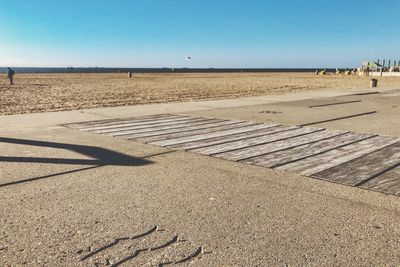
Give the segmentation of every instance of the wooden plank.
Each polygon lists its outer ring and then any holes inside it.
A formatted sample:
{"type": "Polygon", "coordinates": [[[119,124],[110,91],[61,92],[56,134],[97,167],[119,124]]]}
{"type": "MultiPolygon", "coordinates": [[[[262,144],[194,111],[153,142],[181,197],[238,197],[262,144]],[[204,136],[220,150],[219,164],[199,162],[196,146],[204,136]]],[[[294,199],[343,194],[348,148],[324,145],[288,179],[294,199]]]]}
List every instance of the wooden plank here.
{"type": "Polygon", "coordinates": [[[154,119],[153,117],[157,116],[162,117],[166,117],[170,116],[170,117],[174,116],[178,116],[179,115],[165,114],[156,114],[158,115],[144,116],[138,117],[118,118],[106,119],[90,121],[80,122],[74,123],[62,124],[62,126],[65,126],[78,129],[96,125],[103,124],[118,122],[126,120],[145,120],[154,119]]]}
{"type": "Polygon", "coordinates": [[[388,194],[392,194],[398,196],[400,196],[400,166],[397,166],[397,167],[373,179],[368,181],[360,186],[360,187],[365,189],[383,192],[388,194]]]}
{"type": "Polygon", "coordinates": [[[172,130],[173,133],[177,132],[179,133],[187,130],[191,127],[197,127],[203,129],[203,128],[212,127],[217,123],[230,122],[230,121],[225,120],[209,119],[211,120],[203,121],[191,121],[176,125],[164,127],[160,127],[156,126],[143,129],[134,129],[130,130],[130,129],[126,130],[124,129],[118,132],[106,133],[106,135],[116,136],[119,135],[130,135],[143,134],[143,136],[148,136],[145,134],[149,133],[162,131],[166,130],[172,130]]]}
{"type": "Polygon", "coordinates": [[[91,126],[104,125],[111,125],[115,123],[118,123],[126,121],[146,121],[153,120],[161,118],[166,118],[171,117],[169,118],[176,117],[180,117],[180,115],[170,114],[158,114],[154,115],[142,116],[134,117],[122,118],[110,119],[100,120],[81,122],[77,123],[65,124],[62,126],[66,126],[79,129],[82,128],[86,128],[91,126]]]}
{"type": "Polygon", "coordinates": [[[306,126],[318,124],[323,123],[334,121],[346,119],[352,118],[356,117],[369,115],[377,113],[377,111],[370,111],[372,112],[367,112],[356,114],[354,114],[346,116],[334,118],[321,121],[319,121],[308,123],[302,124],[299,126],[306,126]]]}
{"type": "Polygon", "coordinates": [[[194,131],[186,132],[181,132],[168,134],[166,135],[149,137],[139,138],[135,140],[139,141],[149,143],[157,141],[166,140],[174,138],[184,137],[201,135],[202,134],[206,134],[213,133],[226,130],[239,128],[248,126],[253,124],[251,123],[240,125],[236,125],[236,124],[217,127],[212,128],[208,129],[202,129],[194,131]]]}
{"type": "Polygon", "coordinates": [[[271,143],[254,146],[248,148],[244,148],[214,155],[212,155],[216,157],[234,161],[240,161],[271,153],[278,151],[284,150],[295,147],[325,139],[340,135],[346,133],[343,131],[321,131],[310,133],[305,135],[294,137],[280,141],[276,141],[271,143]]]}
{"type": "Polygon", "coordinates": [[[242,122],[240,123],[227,123],[223,125],[218,126],[209,128],[201,128],[189,131],[183,131],[175,133],[166,134],[164,135],[154,136],[142,137],[135,140],[149,144],[151,143],[151,142],[163,140],[169,140],[170,138],[179,137],[194,136],[202,134],[211,133],[227,130],[234,129],[247,126],[249,125],[253,125],[253,123],[247,122],[242,122]]]}
{"type": "Polygon", "coordinates": [[[346,101],[330,103],[315,105],[310,105],[309,108],[323,107],[337,105],[341,105],[345,104],[356,103],[361,102],[361,100],[353,100],[351,101],[346,101]]]}
{"type": "Polygon", "coordinates": [[[322,179],[329,180],[353,186],[358,186],[382,173],[396,165],[400,164],[400,144],[395,144],[382,149],[381,149],[369,154],[352,160],[315,174],[312,176],[322,179]]]}
{"type": "Polygon", "coordinates": [[[169,118],[165,118],[153,120],[142,122],[143,121],[138,122],[132,121],[134,122],[126,122],[116,123],[112,125],[99,125],[94,127],[90,127],[82,129],[84,131],[91,131],[108,129],[112,129],[120,127],[129,126],[135,126],[154,125],[159,123],[174,122],[182,121],[186,120],[195,119],[194,117],[186,116],[181,116],[179,117],[169,118]]]}
{"type": "Polygon", "coordinates": [[[222,126],[231,125],[244,125],[248,122],[240,121],[223,121],[221,122],[217,122],[209,124],[176,129],[163,130],[151,132],[144,133],[128,134],[124,133],[120,134],[115,134],[112,136],[116,136],[125,139],[132,139],[148,137],[159,136],[173,133],[186,132],[190,132],[203,129],[210,129],[222,126]]]}
{"type": "Polygon", "coordinates": [[[271,135],[267,135],[259,137],[250,138],[243,140],[226,143],[221,144],[192,150],[191,151],[202,154],[208,155],[212,155],[216,154],[244,148],[268,143],[285,139],[302,135],[318,131],[324,130],[320,128],[308,127],[302,128],[295,128],[292,130],[278,133],[271,135]]]}
{"type": "Polygon", "coordinates": [[[195,117],[187,116],[175,116],[171,117],[167,117],[154,119],[140,120],[139,121],[133,120],[124,120],[111,123],[107,123],[89,126],[89,127],[84,128],[80,129],[86,131],[98,130],[116,127],[124,126],[126,123],[129,127],[129,125],[133,125],[137,124],[138,125],[142,125],[153,124],[159,122],[164,122],[193,118],[195,117]]]}
{"type": "Polygon", "coordinates": [[[227,136],[216,137],[208,139],[185,143],[168,146],[172,148],[177,148],[189,150],[199,148],[209,147],[215,145],[221,144],[248,139],[254,137],[259,137],[276,133],[283,132],[299,128],[300,127],[294,126],[286,126],[280,125],[276,126],[270,127],[263,129],[246,132],[231,135],[227,136]]]}
{"type": "Polygon", "coordinates": [[[395,138],[383,137],[377,136],[372,138],[358,142],[354,144],[346,146],[323,153],[316,156],[307,158],[303,160],[298,161],[278,167],[276,168],[283,170],[288,170],[301,173],[305,175],[311,175],[333,167],[345,162],[349,161],[395,143],[400,139],[395,138]]]}
{"type": "Polygon", "coordinates": [[[164,146],[170,146],[185,143],[201,140],[209,139],[215,137],[221,137],[233,134],[241,133],[254,130],[258,130],[267,128],[275,126],[277,126],[277,124],[273,124],[269,125],[257,123],[257,124],[253,123],[255,124],[250,124],[248,125],[226,130],[216,132],[208,133],[192,136],[182,137],[165,140],[163,140],[152,142],[149,144],[164,146]]]}
{"type": "Polygon", "coordinates": [[[302,159],[320,154],[337,148],[370,138],[377,135],[367,134],[361,134],[347,133],[342,135],[334,137],[314,143],[304,145],[294,148],[277,152],[243,161],[243,162],[247,163],[266,167],[273,168],[287,164],[302,159]]]}
{"type": "Polygon", "coordinates": [[[222,121],[224,120],[211,119],[201,118],[188,118],[188,119],[176,121],[172,121],[163,123],[156,123],[143,125],[123,126],[113,128],[109,128],[100,130],[94,130],[90,132],[102,134],[107,134],[115,132],[124,131],[136,130],[157,129],[168,129],[176,127],[181,127],[189,123],[199,123],[203,122],[205,123],[209,122],[222,121]]]}
{"type": "Polygon", "coordinates": [[[378,94],[381,92],[375,91],[372,92],[358,93],[348,95],[348,96],[352,96],[357,95],[358,96],[365,95],[378,94]]]}

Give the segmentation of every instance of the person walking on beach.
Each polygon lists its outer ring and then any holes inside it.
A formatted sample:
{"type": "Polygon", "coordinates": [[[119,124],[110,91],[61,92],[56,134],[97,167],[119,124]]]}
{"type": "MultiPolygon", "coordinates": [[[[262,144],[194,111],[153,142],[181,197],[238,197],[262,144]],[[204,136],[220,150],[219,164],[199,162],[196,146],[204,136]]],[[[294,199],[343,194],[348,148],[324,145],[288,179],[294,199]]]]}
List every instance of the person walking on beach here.
{"type": "Polygon", "coordinates": [[[8,67],[7,76],[10,82],[10,85],[13,85],[13,77],[15,73],[15,71],[8,67]]]}

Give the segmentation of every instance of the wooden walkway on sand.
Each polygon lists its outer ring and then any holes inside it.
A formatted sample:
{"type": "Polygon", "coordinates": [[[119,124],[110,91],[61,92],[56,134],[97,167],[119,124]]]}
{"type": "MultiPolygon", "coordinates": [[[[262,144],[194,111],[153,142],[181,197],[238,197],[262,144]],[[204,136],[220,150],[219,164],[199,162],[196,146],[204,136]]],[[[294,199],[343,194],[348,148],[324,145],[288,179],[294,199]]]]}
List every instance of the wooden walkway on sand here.
{"type": "Polygon", "coordinates": [[[343,184],[400,196],[400,138],[388,137],[362,133],[355,133],[347,131],[335,131],[312,127],[289,126],[273,123],[258,123],[236,120],[229,120],[170,114],[155,115],[121,119],[117,119],[70,124],[65,126],[86,131],[175,149],[180,149],[213,157],[276,169],[292,171],[316,178],[343,184]]]}

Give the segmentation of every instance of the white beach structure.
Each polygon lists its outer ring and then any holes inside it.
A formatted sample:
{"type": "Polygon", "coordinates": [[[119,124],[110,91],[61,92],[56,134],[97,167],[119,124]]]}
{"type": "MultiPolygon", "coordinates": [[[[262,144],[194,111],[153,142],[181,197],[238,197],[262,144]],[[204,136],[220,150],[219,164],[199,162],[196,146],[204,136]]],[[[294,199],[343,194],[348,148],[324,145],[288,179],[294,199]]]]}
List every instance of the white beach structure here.
{"type": "Polygon", "coordinates": [[[367,61],[363,62],[361,67],[358,70],[359,75],[366,76],[399,76],[400,78],[400,60],[390,60],[386,62],[385,58],[382,62],[381,64],[379,59],[375,62],[371,62],[367,61]]]}

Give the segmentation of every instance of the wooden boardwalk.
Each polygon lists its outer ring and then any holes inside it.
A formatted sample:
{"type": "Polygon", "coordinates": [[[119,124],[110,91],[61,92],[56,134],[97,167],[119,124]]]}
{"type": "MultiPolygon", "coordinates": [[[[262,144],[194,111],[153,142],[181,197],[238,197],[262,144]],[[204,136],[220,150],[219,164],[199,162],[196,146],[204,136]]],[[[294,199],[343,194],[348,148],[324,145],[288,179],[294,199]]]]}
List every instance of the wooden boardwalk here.
{"type": "Polygon", "coordinates": [[[258,123],[236,120],[229,120],[170,114],[157,115],[69,124],[64,126],[89,132],[121,138],[169,148],[185,150],[213,157],[276,169],[296,172],[312,177],[324,180],[400,196],[400,138],[378,136],[373,134],[357,133],[346,131],[335,131],[312,127],[289,126],[272,123],[258,123]]]}

